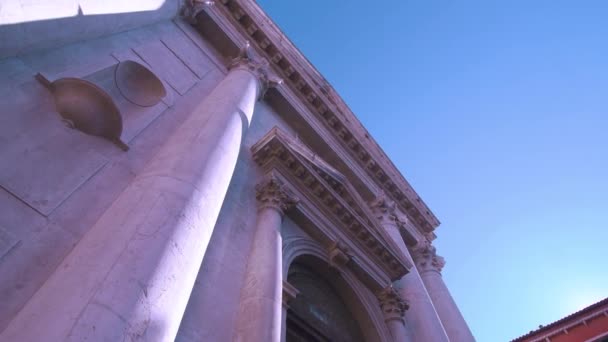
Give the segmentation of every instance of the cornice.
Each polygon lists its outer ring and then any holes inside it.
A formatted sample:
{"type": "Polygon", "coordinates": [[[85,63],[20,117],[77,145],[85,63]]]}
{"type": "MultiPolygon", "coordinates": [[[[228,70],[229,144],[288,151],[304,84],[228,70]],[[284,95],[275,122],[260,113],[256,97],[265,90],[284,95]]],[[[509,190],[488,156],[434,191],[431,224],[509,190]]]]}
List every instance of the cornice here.
{"type": "MultiPolygon", "coordinates": [[[[358,244],[384,271],[393,280],[398,279],[408,272],[412,265],[393,251],[394,247],[386,242],[371,224],[369,218],[362,216],[363,212],[359,212],[340,195],[317,170],[312,167],[301,155],[289,146],[289,141],[279,133],[276,127],[265,136],[251,148],[254,161],[267,173],[275,169],[283,170],[283,174],[288,173],[297,182],[301,184],[300,189],[307,189],[307,195],[328,212],[340,226],[343,233],[358,244]]],[[[337,263],[344,259],[336,254],[337,263]]]]}
{"type": "MultiPolygon", "coordinates": [[[[245,40],[250,40],[253,46],[268,59],[278,75],[282,75],[285,83],[333,134],[339,142],[357,161],[365,171],[399,206],[409,217],[419,231],[427,236],[433,237],[432,231],[440,224],[438,220],[366,130],[337,93],[304,56],[298,50],[254,1],[248,0],[221,0],[216,2],[215,9],[224,14],[220,20],[216,14],[212,19],[231,23],[243,35],[245,40]]],[[[234,37],[234,33],[227,34],[234,37]]]]}

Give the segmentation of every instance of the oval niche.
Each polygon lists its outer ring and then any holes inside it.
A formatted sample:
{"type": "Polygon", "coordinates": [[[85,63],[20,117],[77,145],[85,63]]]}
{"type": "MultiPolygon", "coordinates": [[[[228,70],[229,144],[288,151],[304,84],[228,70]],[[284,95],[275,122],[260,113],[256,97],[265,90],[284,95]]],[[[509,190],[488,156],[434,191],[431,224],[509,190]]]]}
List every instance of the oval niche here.
{"type": "Polygon", "coordinates": [[[87,134],[102,137],[111,141],[124,150],[128,150],[128,146],[120,140],[122,132],[122,118],[119,110],[109,95],[96,85],[86,80],[75,78],[61,78],[47,85],[51,91],[54,97],[56,109],[68,124],[77,129],[87,134]]]}
{"type": "Polygon", "coordinates": [[[150,70],[141,64],[131,60],[119,62],[115,70],[115,78],[116,86],[124,97],[131,102],[137,105],[145,107],[150,107],[156,105],[162,98],[166,96],[166,91],[164,86],[160,79],[150,70]]]}

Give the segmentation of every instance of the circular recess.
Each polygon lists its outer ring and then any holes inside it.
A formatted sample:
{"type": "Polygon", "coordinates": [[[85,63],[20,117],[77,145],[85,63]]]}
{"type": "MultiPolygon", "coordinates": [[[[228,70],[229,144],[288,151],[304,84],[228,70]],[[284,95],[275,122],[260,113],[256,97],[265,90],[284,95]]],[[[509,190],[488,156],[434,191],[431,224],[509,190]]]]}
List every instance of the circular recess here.
{"type": "Polygon", "coordinates": [[[156,105],[166,94],[165,88],[160,80],[154,73],[144,66],[134,61],[128,60],[119,63],[115,70],[115,82],[122,95],[128,100],[133,103],[140,106],[148,107],[156,105]]]}
{"type": "Polygon", "coordinates": [[[122,118],[118,109],[109,95],[104,91],[92,83],[85,80],[74,78],[62,78],[51,83],[51,90],[54,97],[57,110],[68,124],[77,129],[87,134],[103,137],[115,143],[120,142],[120,138],[122,131],[122,118]]]}

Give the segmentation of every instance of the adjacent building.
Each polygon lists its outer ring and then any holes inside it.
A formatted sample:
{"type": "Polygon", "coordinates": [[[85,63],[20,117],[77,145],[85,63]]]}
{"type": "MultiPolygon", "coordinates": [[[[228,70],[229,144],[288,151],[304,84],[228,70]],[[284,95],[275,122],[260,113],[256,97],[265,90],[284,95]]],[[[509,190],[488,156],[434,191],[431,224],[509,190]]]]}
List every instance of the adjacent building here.
{"type": "Polygon", "coordinates": [[[608,342],[608,298],[607,298],[545,326],[541,326],[537,329],[512,341],[513,342],[608,342]]]}
{"type": "Polygon", "coordinates": [[[475,340],[440,275],[445,262],[432,244],[439,222],[335,91],[254,1],[105,0],[32,1],[18,0],[0,6],[0,212],[0,341],[13,341],[471,341],[475,340]]]}

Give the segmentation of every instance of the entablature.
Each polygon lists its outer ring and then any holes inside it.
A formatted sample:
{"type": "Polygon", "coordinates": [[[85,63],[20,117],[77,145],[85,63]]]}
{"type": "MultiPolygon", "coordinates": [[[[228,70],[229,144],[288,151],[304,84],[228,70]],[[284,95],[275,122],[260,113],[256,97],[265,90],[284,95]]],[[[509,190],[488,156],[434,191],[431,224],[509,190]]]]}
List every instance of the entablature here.
{"type": "Polygon", "coordinates": [[[368,176],[407,213],[418,230],[427,237],[434,238],[433,230],[440,224],[437,219],[357,119],[340,97],[323,77],[316,70],[254,1],[220,0],[208,12],[213,20],[225,31],[225,35],[239,44],[248,39],[259,53],[268,59],[275,70],[285,80],[285,84],[278,91],[286,87],[292,90],[298,98],[332,134],[338,142],[368,176]]]}
{"type": "MultiPolygon", "coordinates": [[[[407,273],[412,266],[410,262],[401,256],[393,242],[385,237],[386,232],[378,226],[364,202],[356,197],[356,193],[349,190],[348,181],[341,178],[339,174],[323,161],[314,159],[315,155],[298,145],[284,133],[275,127],[251,148],[254,160],[266,173],[277,172],[287,178],[289,183],[297,189],[302,203],[306,199],[327,217],[332,222],[331,226],[337,227],[344,238],[332,241],[337,244],[341,241],[356,241],[357,250],[363,251],[367,259],[374,261],[367,266],[379,265],[391,280],[397,280],[407,273]]],[[[337,260],[341,260],[340,255],[336,254],[337,260]]]]}

